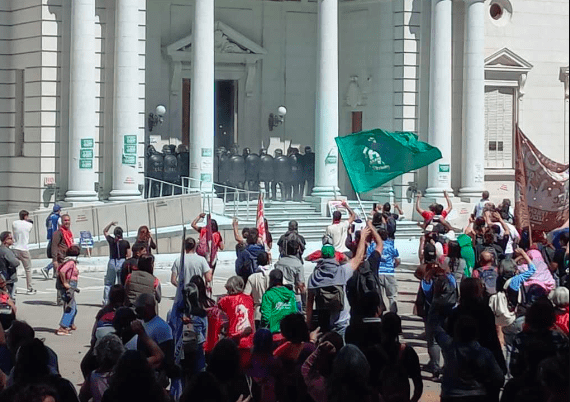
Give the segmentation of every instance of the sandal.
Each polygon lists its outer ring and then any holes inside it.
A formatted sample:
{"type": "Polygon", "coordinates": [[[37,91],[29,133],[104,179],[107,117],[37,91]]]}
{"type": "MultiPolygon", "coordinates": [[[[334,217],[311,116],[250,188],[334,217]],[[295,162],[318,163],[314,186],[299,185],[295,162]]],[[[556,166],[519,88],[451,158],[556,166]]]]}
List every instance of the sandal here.
{"type": "Polygon", "coordinates": [[[56,335],[61,336],[66,336],[71,335],[71,334],[68,329],[63,328],[59,328],[56,332],[56,335]]]}
{"type": "Polygon", "coordinates": [[[72,324],[69,329],[70,330],[72,331],[77,330],[77,327],[73,324],[72,324]]]}

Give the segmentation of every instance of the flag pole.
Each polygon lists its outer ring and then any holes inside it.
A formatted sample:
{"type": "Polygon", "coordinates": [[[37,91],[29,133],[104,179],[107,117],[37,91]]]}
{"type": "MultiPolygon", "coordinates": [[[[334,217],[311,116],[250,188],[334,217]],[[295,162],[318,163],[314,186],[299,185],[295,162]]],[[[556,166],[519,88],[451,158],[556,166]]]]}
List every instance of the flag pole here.
{"type": "Polygon", "coordinates": [[[365,211],[363,207],[362,202],[360,198],[360,196],[358,192],[355,192],[361,209],[364,215],[365,221],[365,223],[368,219],[367,213],[365,211]]]}

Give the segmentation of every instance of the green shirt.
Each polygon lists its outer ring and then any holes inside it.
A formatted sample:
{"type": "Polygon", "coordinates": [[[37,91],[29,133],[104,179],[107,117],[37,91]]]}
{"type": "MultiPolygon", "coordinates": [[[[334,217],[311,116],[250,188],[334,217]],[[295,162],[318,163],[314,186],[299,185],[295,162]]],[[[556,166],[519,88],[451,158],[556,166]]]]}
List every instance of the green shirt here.
{"type": "Polygon", "coordinates": [[[268,290],[263,296],[261,306],[262,325],[269,325],[269,328],[272,333],[280,332],[280,321],[286,316],[297,312],[297,307],[295,297],[295,293],[284,286],[277,286],[268,290]]]}

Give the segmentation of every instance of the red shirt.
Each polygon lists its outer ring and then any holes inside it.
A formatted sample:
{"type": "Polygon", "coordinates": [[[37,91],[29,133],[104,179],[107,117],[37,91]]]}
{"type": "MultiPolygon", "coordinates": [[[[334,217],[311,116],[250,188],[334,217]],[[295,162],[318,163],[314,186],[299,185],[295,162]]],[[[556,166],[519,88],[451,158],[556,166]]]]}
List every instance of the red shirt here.
{"type": "MultiPolygon", "coordinates": [[[[431,221],[436,214],[434,212],[427,210],[422,213],[422,217],[423,217],[425,222],[427,223],[427,222],[431,221]]],[[[445,210],[444,210],[441,215],[444,218],[446,218],[448,214],[449,213],[445,210]]]]}
{"type": "Polygon", "coordinates": [[[254,321],[254,306],[253,299],[251,296],[241,293],[236,295],[228,295],[219,300],[218,306],[228,317],[229,323],[228,334],[230,338],[235,338],[247,328],[251,328],[252,332],[250,336],[241,338],[238,347],[250,349],[253,345],[253,338],[255,330],[254,321]]]}
{"type": "Polygon", "coordinates": [[[567,335],[569,334],[569,308],[567,305],[565,308],[565,313],[558,313],[556,314],[556,318],[555,325],[559,328],[567,335]]]}

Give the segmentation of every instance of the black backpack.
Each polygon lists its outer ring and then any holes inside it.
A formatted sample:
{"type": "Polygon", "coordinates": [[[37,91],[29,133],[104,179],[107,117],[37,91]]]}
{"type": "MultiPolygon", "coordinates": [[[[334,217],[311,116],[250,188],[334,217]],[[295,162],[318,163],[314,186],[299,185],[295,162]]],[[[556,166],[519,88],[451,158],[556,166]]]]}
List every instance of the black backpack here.
{"type": "Polygon", "coordinates": [[[386,229],[389,238],[394,238],[397,226],[397,222],[393,215],[390,214],[387,218],[386,221],[386,229]]]}
{"type": "Polygon", "coordinates": [[[371,291],[377,293],[380,297],[382,311],[385,311],[385,306],[382,297],[382,292],[377,272],[371,268],[370,263],[367,259],[353,274],[351,278],[348,281],[346,286],[347,298],[352,310],[352,315],[359,315],[360,311],[360,303],[364,294],[371,291]]]}

